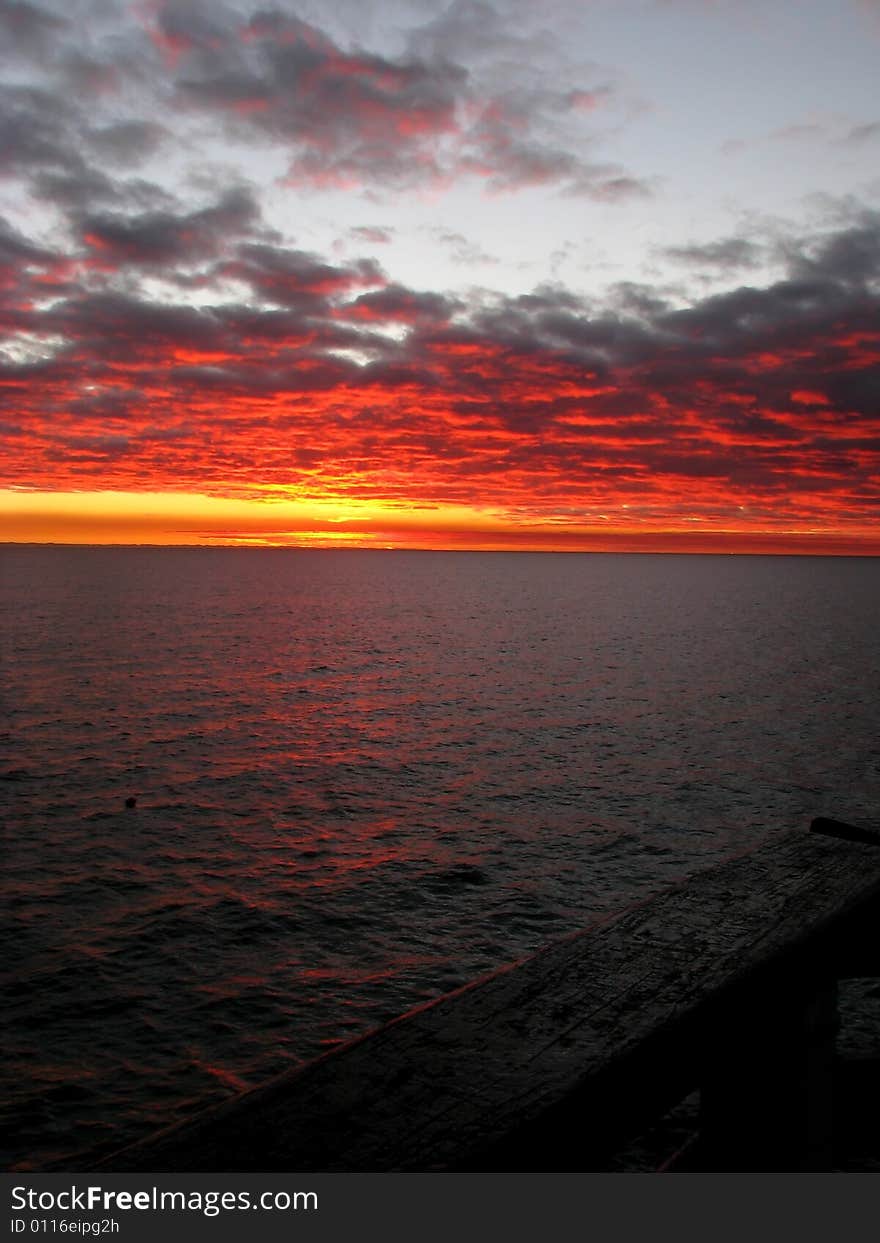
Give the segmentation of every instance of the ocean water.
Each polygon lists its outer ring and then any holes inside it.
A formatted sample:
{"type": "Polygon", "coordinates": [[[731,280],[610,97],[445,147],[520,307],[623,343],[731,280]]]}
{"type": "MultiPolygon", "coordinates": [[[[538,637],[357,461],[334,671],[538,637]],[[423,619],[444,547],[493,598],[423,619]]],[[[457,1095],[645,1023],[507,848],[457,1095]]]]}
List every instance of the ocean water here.
{"type": "Polygon", "coordinates": [[[880,816],[880,559],[6,546],[0,553],[3,850],[3,1164],[27,1168],[117,1146],[299,1062],[770,835],[802,827],[816,814],[861,818],[880,816]]]}

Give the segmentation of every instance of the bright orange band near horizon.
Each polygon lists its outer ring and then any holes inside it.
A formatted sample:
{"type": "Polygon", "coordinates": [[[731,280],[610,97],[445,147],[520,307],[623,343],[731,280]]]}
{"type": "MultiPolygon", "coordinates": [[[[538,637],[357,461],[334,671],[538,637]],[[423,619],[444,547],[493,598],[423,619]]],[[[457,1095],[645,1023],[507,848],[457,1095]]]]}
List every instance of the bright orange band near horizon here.
{"type": "Polygon", "coordinates": [[[363,548],[628,552],[758,553],[880,556],[880,537],[875,529],[725,527],[721,524],[648,520],[555,523],[513,520],[503,513],[466,506],[428,506],[417,509],[347,500],[297,501],[241,499],[182,493],[0,491],[0,541],[9,543],[127,545],[363,548]]]}

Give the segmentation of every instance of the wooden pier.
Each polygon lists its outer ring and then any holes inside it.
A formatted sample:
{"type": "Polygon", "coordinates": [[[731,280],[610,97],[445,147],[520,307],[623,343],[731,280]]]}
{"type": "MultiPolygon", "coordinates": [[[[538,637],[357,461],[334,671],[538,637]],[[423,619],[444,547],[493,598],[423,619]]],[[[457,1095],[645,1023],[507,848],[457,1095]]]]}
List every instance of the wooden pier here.
{"type": "Polygon", "coordinates": [[[831,1169],[834,1122],[832,1091],[838,978],[877,973],[880,910],[880,831],[818,819],[809,832],[788,833],[688,879],[685,883],[430,1003],[312,1062],[114,1154],[91,1168],[107,1171],[318,1172],[423,1171],[598,1171],[630,1139],[695,1089],[701,1093],[699,1136],[682,1160],[684,1168],[718,1171],[798,1171],[831,1169]]]}

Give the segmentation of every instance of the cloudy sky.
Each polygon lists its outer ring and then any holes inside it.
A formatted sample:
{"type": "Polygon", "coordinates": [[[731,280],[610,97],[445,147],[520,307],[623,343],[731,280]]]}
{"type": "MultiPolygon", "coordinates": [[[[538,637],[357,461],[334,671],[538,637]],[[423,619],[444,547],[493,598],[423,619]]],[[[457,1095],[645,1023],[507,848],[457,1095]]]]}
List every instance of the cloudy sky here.
{"type": "Polygon", "coordinates": [[[297,5],[213,0],[0,0],[0,538],[26,540],[594,548],[701,548],[879,552],[880,448],[880,0],[305,0],[297,5]]]}

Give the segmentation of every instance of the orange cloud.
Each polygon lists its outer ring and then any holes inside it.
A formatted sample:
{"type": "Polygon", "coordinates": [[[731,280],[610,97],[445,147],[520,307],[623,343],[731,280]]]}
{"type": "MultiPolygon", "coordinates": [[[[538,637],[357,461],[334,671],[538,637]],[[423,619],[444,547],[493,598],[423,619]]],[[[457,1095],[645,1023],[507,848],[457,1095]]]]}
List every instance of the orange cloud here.
{"type": "MultiPolygon", "coordinates": [[[[871,545],[880,496],[880,342],[867,289],[832,268],[837,251],[829,244],[828,277],[715,296],[678,311],[658,300],[637,315],[588,308],[564,289],[545,289],[523,298],[459,299],[391,284],[372,261],[341,265],[283,245],[263,231],[251,196],[239,190],[200,210],[94,218],[128,284],[72,273],[47,301],[37,283],[64,258],[28,245],[19,236],[0,237],[9,300],[0,384],[5,399],[0,481],[34,492],[193,494],[249,505],[240,538],[305,539],[428,540],[592,546],[598,540],[675,539],[693,547],[698,539],[851,540],[855,549],[871,545]],[[373,507],[380,516],[344,515],[327,528],[298,512],[293,526],[279,525],[271,503],[373,507]],[[199,299],[148,296],[141,273],[200,290],[199,299]],[[232,277],[244,294],[205,296],[232,277]]],[[[187,523],[117,511],[117,530],[160,530],[181,538],[234,538],[234,520],[187,523]]],[[[93,502],[80,500],[62,519],[68,532],[81,520],[108,531],[93,502]]],[[[854,228],[861,253],[880,252],[880,223],[854,228]]]]}

